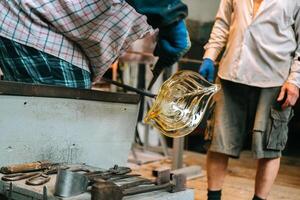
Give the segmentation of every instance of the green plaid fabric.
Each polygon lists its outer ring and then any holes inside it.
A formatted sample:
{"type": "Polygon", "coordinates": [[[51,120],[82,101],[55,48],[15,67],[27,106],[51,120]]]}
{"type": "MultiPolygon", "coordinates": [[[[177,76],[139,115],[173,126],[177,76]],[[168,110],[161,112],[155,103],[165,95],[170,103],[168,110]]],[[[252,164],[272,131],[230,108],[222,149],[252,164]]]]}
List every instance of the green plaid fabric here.
{"type": "Polygon", "coordinates": [[[0,36],[0,66],[4,75],[4,80],[30,83],[39,84],[44,84],[64,86],[68,87],[77,88],[85,88],[87,89],[91,87],[91,76],[90,72],[75,66],[63,60],[53,56],[49,54],[44,53],[35,49],[15,42],[4,38],[0,36]]]}

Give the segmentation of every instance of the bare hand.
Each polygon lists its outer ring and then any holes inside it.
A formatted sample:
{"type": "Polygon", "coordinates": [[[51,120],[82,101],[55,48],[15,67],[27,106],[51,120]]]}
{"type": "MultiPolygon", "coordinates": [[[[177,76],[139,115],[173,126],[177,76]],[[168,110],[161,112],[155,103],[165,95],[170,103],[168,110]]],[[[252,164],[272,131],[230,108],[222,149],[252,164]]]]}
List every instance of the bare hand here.
{"type": "Polygon", "coordinates": [[[286,98],[281,107],[284,109],[288,107],[293,106],[295,105],[298,99],[299,95],[299,88],[295,85],[291,83],[286,82],[283,86],[282,85],[281,91],[278,98],[277,97],[277,101],[281,101],[284,100],[285,95],[286,97],[286,98]]]}

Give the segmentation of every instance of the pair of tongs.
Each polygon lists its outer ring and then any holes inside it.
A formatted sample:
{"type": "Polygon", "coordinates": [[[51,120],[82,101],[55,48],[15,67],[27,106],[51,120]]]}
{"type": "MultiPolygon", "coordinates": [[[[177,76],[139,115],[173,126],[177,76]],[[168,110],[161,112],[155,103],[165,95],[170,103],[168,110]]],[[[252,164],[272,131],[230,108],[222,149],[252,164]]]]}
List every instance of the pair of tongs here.
{"type": "Polygon", "coordinates": [[[43,185],[44,184],[50,181],[51,177],[48,175],[55,174],[58,172],[58,169],[66,169],[69,167],[65,166],[56,166],[48,169],[44,170],[41,172],[20,173],[11,174],[3,176],[1,179],[4,181],[17,181],[26,179],[25,183],[28,185],[35,186],[43,185]]]}

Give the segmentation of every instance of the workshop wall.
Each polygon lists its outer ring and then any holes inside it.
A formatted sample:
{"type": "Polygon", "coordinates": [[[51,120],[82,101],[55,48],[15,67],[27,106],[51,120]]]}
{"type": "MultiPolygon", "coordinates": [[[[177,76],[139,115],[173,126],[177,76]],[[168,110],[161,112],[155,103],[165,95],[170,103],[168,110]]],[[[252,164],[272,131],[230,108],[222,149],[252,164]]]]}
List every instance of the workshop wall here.
{"type": "MultiPolygon", "coordinates": [[[[204,52],[203,46],[206,44],[209,38],[214,21],[219,6],[220,0],[183,0],[184,3],[186,3],[189,9],[189,15],[186,21],[190,36],[191,42],[192,42],[192,46],[190,50],[186,56],[187,58],[201,60],[203,56],[204,52]]],[[[180,69],[198,70],[199,65],[194,63],[180,63],[180,69]]]]}
{"type": "Polygon", "coordinates": [[[189,19],[201,21],[202,23],[207,22],[213,21],[214,19],[219,6],[220,0],[183,0],[183,2],[187,4],[189,8],[189,19]]]}

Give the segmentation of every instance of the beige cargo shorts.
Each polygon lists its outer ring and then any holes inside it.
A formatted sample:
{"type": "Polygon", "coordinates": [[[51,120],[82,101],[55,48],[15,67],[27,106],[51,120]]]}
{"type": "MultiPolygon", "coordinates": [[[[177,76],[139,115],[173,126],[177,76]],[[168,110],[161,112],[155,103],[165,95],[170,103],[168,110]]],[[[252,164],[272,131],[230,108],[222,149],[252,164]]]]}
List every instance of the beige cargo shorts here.
{"type": "Polygon", "coordinates": [[[221,83],[222,87],[221,91],[215,95],[216,106],[211,119],[208,123],[206,134],[206,138],[211,140],[209,151],[221,153],[238,158],[246,140],[251,133],[252,137],[252,148],[253,154],[255,159],[268,158],[276,158],[281,156],[286,144],[288,136],[288,123],[293,116],[293,112],[292,108],[288,108],[282,111],[280,104],[276,101],[280,91],[280,87],[268,88],[262,88],[254,87],[223,80],[217,80],[221,83]]]}

